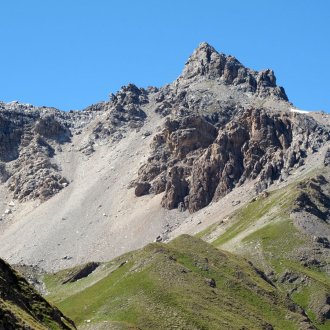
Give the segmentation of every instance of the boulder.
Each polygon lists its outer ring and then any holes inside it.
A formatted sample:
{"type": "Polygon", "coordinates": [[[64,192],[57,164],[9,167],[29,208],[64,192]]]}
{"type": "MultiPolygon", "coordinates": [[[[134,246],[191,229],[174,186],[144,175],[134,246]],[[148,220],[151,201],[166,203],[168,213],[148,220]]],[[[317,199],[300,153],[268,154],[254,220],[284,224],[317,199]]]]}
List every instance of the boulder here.
{"type": "Polygon", "coordinates": [[[136,184],[135,191],[135,195],[138,197],[148,194],[151,186],[150,183],[146,182],[139,182],[136,184]]]}

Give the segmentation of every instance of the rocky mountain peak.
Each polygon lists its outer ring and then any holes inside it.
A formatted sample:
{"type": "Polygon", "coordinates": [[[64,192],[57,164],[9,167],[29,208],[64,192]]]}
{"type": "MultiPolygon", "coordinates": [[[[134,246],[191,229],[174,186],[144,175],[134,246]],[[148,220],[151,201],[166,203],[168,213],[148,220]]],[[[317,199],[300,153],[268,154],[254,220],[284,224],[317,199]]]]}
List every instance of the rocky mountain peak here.
{"type": "Polygon", "coordinates": [[[287,101],[289,101],[283,88],[276,85],[276,78],[273,70],[267,69],[259,72],[247,68],[242,64],[233,56],[217,52],[214,47],[203,41],[194,51],[186,63],[181,75],[179,77],[176,82],[180,86],[186,86],[194,82],[205,80],[217,80],[221,85],[237,86],[241,92],[249,92],[254,94],[258,97],[270,97],[287,101]]]}
{"type": "MultiPolygon", "coordinates": [[[[212,46],[205,42],[203,42],[196,48],[186,63],[182,73],[181,77],[185,79],[189,79],[193,78],[197,76],[204,76],[212,79],[222,76],[225,65],[227,61],[227,56],[223,54],[218,53],[212,46]]],[[[237,60],[232,57],[228,56],[228,57],[232,62],[236,61],[239,65],[240,64],[237,60]]]]}
{"type": "Polygon", "coordinates": [[[219,54],[214,47],[207,43],[208,42],[203,42],[199,44],[199,45],[193,52],[188,61],[196,59],[203,60],[206,62],[204,63],[209,63],[215,59],[219,54]]]}

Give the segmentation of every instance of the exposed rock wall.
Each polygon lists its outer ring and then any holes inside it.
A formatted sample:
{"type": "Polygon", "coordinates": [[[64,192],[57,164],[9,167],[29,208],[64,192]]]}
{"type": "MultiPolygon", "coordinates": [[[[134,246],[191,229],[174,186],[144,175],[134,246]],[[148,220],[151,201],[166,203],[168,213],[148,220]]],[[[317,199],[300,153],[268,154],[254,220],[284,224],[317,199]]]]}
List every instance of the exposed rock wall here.
{"type": "Polygon", "coordinates": [[[13,197],[19,199],[20,201],[38,198],[42,200],[48,199],[68,184],[68,180],[61,176],[59,168],[52,160],[55,150],[55,146],[70,141],[71,132],[66,125],[53,114],[45,114],[38,110],[27,108],[18,107],[14,108],[0,110],[0,161],[0,178],[3,183],[6,182],[9,191],[13,192],[13,197]]]}
{"type": "Polygon", "coordinates": [[[261,109],[249,109],[241,112],[222,128],[218,129],[203,118],[194,116],[185,117],[180,120],[167,120],[161,133],[155,135],[152,145],[152,154],[147,163],[140,168],[138,182],[147,182],[150,186],[150,192],[156,193],[165,192],[162,202],[163,206],[170,209],[177,207],[181,203],[192,212],[199,210],[209,204],[212,200],[216,201],[238,186],[249,180],[257,179],[256,188],[259,192],[266,188],[276,180],[281,180],[287,176],[291,168],[303,165],[307,153],[313,152],[329,140],[329,131],[317,125],[315,121],[307,117],[289,113],[276,113],[261,109]]]}

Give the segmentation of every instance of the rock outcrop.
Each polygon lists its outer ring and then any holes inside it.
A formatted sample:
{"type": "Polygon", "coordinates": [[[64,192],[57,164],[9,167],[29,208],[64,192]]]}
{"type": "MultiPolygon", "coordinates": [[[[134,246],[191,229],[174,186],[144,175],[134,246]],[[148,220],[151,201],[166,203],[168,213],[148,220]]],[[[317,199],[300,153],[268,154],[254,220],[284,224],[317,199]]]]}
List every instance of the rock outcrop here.
{"type": "Polygon", "coordinates": [[[124,86],[115,94],[111,94],[110,101],[103,104],[102,111],[104,117],[95,123],[91,134],[85,138],[86,140],[80,149],[84,154],[89,155],[95,151],[94,146],[97,143],[105,144],[106,143],[117,142],[123,138],[129,130],[136,129],[140,129],[143,125],[144,121],[147,116],[141,107],[149,102],[148,99],[148,91],[142,88],[140,88],[130,83],[128,86],[124,86]]]}
{"type": "Polygon", "coordinates": [[[167,120],[161,133],[155,135],[152,145],[152,154],[147,163],[140,168],[138,182],[150,182],[150,192],[159,193],[165,191],[162,203],[164,207],[171,209],[176,207],[181,203],[192,212],[200,209],[224,196],[235,187],[241,185],[248,180],[256,180],[256,191],[262,191],[276,180],[281,180],[286,177],[292,168],[303,165],[306,154],[314,152],[330,139],[329,130],[318,126],[316,122],[309,118],[290,113],[276,113],[261,109],[248,109],[238,113],[230,122],[221,128],[217,128],[202,117],[191,116],[185,117],[180,120],[167,120]]]}
{"type": "Polygon", "coordinates": [[[13,197],[19,199],[20,201],[38,198],[45,200],[49,198],[66,186],[68,182],[60,173],[59,167],[56,163],[52,162],[52,158],[55,152],[55,146],[70,141],[71,132],[65,124],[55,117],[55,114],[50,114],[32,110],[18,106],[17,108],[5,108],[0,110],[0,143],[1,147],[0,154],[0,173],[1,181],[6,183],[9,190],[13,193],[13,197]]]}
{"type": "Polygon", "coordinates": [[[107,103],[105,102],[94,104],[82,111],[72,111],[66,112],[47,107],[37,107],[27,104],[21,104],[17,102],[5,103],[0,102],[0,182],[4,183],[16,199],[23,201],[34,199],[39,199],[45,201],[64,188],[69,184],[69,180],[61,175],[61,164],[57,164],[54,160],[54,156],[56,152],[61,152],[63,145],[70,143],[73,135],[81,134],[83,128],[87,126],[92,120],[107,109],[107,103]]]}
{"type": "Polygon", "coordinates": [[[273,70],[266,70],[258,72],[246,68],[234,57],[222,54],[206,43],[202,43],[189,58],[182,73],[176,81],[156,91],[156,112],[167,117],[162,132],[155,135],[151,147],[151,154],[146,163],[140,168],[137,179],[132,185],[150,184],[150,189],[144,189],[143,194],[150,192],[156,194],[164,192],[162,206],[171,209],[179,206],[194,212],[224,196],[235,187],[241,185],[248,180],[256,180],[256,192],[262,191],[275,181],[286,179],[291,169],[303,165],[306,155],[314,152],[329,140],[329,129],[320,125],[310,117],[296,113],[292,113],[290,104],[283,88],[276,85],[276,79],[273,70]],[[267,102],[276,106],[266,106],[267,102]]]}
{"type": "Polygon", "coordinates": [[[245,67],[234,57],[219,53],[211,46],[205,42],[200,44],[198,48],[193,53],[188,60],[181,75],[176,81],[177,85],[186,85],[201,79],[214,80],[218,80],[222,84],[235,86],[239,87],[241,92],[251,92],[260,97],[273,97],[287,101],[288,99],[283,88],[276,85],[276,78],[272,70],[266,70],[258,72],[251,70],[245,67]]]}

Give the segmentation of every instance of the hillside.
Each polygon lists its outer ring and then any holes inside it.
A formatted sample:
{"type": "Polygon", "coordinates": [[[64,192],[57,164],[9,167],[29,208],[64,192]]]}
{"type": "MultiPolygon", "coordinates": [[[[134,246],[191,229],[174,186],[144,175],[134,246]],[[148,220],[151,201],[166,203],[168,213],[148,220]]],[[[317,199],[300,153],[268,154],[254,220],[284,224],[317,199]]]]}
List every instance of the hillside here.
{"type": "Polygon", "coordinates": [[[74,319],[80,329],[250,329],[312,329],[311,325],[301,309],[276,288],[267,278],[250,263],[229,253],[221,251],[202,241],[187,235],[183,235],[167,244],[153,243],[140,250],[124,255],[108,263],[100,265],[88,276],[76,281],[68,281],[80,269],[66,270],[44,277],[49,292],[48,299],[52,300],[74,319]]]}
{"type": "Polygon", "coordinates": [[[6,330],[27,329],[25,330],[48,329],[75,329],[74,323],[60,312],[57,308],[51,305],[43,298],[28,284],[26,280],[13,270],[7,263],[0,259],[0,329],[6,330]]]}
{"type": "Polygon", "coordinates": [[[330,250],[330,211],[330,169],[326,166],[317,169],[300,179],[283,188],[266,192],[255,198],[232,214],[226,219],[215,224],[198,234],[202,238],[217,247],[245,257],[252,261],[266,273],[276,286],[287,292],[291,298],[305,310],[309,316],[320,329],[327,329],[330,324],[330,282],[329,278],[330,250]]]}

